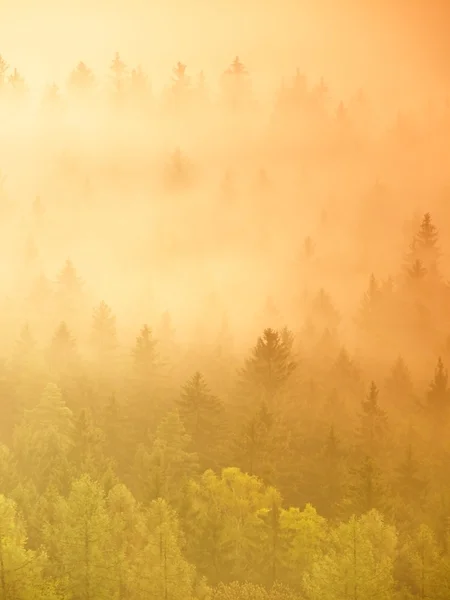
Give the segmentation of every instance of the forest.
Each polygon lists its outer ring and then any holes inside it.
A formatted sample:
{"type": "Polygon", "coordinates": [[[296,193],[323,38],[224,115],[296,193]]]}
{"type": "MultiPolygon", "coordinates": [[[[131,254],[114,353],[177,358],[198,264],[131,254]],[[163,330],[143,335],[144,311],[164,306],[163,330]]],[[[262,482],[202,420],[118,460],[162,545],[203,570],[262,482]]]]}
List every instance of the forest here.
{"type": "Polygon", "coordinates": [[[179,61],[161,93],[152,89],[150,75],[115,54],[103,73],[95,73],[81,60],[63,81],[35,94],[21,74],[0,57],[0,245],[3,257],[0,278],[0,600],[449,600],[450,588],[450,300],[448,236],[450,232],[450,102],[440,98],[412,114],[398,106],[386,121],[362,89],[346,100],[336,99],[324,80],[312,81],[296,68],[268,98],[255,94],[251,71],[238,56],[213,81],[179,61]]]}

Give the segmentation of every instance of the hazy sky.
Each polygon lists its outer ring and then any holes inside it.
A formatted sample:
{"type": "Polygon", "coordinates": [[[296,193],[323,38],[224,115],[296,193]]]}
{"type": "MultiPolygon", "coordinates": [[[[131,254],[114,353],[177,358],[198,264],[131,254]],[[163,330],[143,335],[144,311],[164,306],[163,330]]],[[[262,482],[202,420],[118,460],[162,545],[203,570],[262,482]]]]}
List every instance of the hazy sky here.
{"type": "Polygon", "coordinates": [[[79,0],[72,2],[61,0],[0,0],[2,11],[0,21],[1,52],[12,65],[17,65],[29,81],[40,82],[52,80],[64,81],[70,68],[82,58],[96,69],[105,70],[115,50],[119,50],[129,64],[140,62],[149,71],[156,86],[160,87],[170,76],[171,65],[177,60],[185,61],[193,74],[204,67],[206,74],[216,79],[219,71],[238,53],[262,85],[273,78],[292,73],[297,65],[313,77],[325,76],[333,90],[344,96],[361,85],[375,92],[400,94],[407,99],[411,93],[444,76],[449,56],[450,0],[376,0],[363,2],[358,0],[173,0],[79,0]]]}

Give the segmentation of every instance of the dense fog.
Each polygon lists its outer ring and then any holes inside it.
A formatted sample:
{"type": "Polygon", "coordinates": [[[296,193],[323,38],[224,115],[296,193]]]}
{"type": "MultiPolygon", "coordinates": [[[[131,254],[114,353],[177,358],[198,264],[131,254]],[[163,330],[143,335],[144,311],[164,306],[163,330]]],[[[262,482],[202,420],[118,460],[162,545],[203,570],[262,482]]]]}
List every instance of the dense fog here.
{"type": "Polygon", "coordinates": [[[371,13],[352,1],[305,3],[169,2],[150,5],[134,0],[129,3],[56,3],[6,2],[0,30],[0,374],[0,600],[401,600],[450,598],[450,395],[447,367],[450,363],[450,105],[446,69],[445,6],[379,2],[371,13]]]}

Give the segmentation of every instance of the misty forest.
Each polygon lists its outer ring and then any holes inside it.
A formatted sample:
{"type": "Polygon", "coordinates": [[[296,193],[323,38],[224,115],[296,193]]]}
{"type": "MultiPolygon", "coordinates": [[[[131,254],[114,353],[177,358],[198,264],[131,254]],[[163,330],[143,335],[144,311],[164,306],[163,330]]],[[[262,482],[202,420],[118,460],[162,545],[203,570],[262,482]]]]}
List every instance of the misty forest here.
{"type": "Polygon", "coordinates": [[[115,53],[101,74],[82,61],[61,81],[36,94],[20,72],[0,57],[0,243],[2,249],[0,309],[0,600],[448,600],[450,596],[450,274],[450,103],[443,97],[413,113],[399,109],[383,120],[364,89],[345,99],[336,98],[323,79],[315,82],[294,67],[270,97],[259,97],[244,57],[231,58],[214,80],[179,61],[161,91],[152,90],[150,74],[115,53]]]}

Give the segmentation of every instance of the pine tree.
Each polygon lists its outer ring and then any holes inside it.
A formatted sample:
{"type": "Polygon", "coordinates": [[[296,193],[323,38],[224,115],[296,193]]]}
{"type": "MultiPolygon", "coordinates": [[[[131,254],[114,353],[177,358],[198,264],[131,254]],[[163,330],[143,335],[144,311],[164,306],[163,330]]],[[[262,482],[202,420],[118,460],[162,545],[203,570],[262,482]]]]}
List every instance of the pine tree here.
{"type": "Polygon", "coordinates": [[[9,66],[3,57],[0,54],[0,93],[2,93],[5,87],[7,79],[7,73],[9,69],[9,66]]]}
{"type": "Polygon", "coordinates": [[[91,341],[95,356],[100,366],[103,365],[111,366],[111,361],[117,346],[116,319],[112,312],[111,308],[103,301],[93,310],[92,326],[91,341]]]}
{"type": "Polygon", "coordinates": [[[437,229],[432,222],[430,213],[426,213],[423,218],[418,231],[415,235],[410,246],[409,252],[406,257],[406,267],[409,273],[415,278],[419,277],[422,278],[427,274],[434,278],[440,278],[439,267],[440,250],[438,245],[439,237],[437,229]]]}
{"type": "Polygon", "coordinates": [[[177,411],[170,413],[163,419],[158,428],[151,448],[147,448],[143,445],[139,448],[135,458],[135,470],[141,498],[146,501],[151,501],[158,498],[162,498],[175,505],[181,502],[187,482],[197,469],[197,458],[195,454],[189,451],[191,440],[187,434],[177,411]]]}
{"type": "Polygon", "coordinates": [[[251,82],[249,74],[246,68],[237,55],[229,67],[224,73],[222,77],[222,89],[226,106],[233,111],[237,111],[249,107],[251,100],[251,82]]]}
{"type": "Polygon", "coordinates": [[[281,515],[282,517],[281,499],[280,494],[274,489],[269,492],[271,494],[270,505],[269,509],[264,509],[258,512],[258,517],[262,520],[264,527],[263,538],[262,559],[264,567],[268,566],[263,576],[265,584],[272,586],[279,580],[280,571],[282,570],[286,542],[283,538],[282,524],[281,515]]]}
{"type": "Polygon", "coordinates": [[[101,481],[107,472],[111,465],[106,459],[105,454],[105,436],[103,432],[94,422],[91,411],[83,408],[74,422],[73,433],[73,446],[70,454],[70,458],[79,476],[85,474],[89,474],[94,480],[101,481]]]}
{"type": "Polygon", "coordinates": [[[387,428],[387,418],[386,413],[379,407],[378,400],[379,391],[374,382],[371,382],[369,392],[365,400],[362,401],[362,412],[360,416],[360,427],[358,433],[361,447],[366,454],[372,457],[376,456],[379,452],[383,443],[387,428]]]}
{"type": "Polygon", "coordinates": [[[181,418],[188,434],[193,442],[193,448],[199,458],[202,469],[211,468],[211,462],[215,461],[215,451],[220,440],[220,432],[223,419],[223,407],[219,399],[212,394],[201,372],[196,372],[182,388],[178,406],[181,418]]]}
{"type": "Polygon", "coordinates": [[[18,462],[19,471],[25,477],[30,477],[37,489],[41,493],[50,486],[55,486],[58,491],[66,492],[70,476],[70,468],[68,460],[68,454],[72,446],[73,420],[71,411],[66,407],[59,388],[53,384],[49,384],[41,395],[38,405],[33,409],[25,412],[24,422],[15,431],[13,445],[18,462]]]}
{"type": "Polygon", "coordinates": [[[340,316],[333,304],[330,295],[322,289],[320,289],[317,295],[313,299],[311,305],[310,316],[314,325],[318,327],[321,331],[326,330],[335,332],[340,322],[340,316]]]}
{"type": "Polygon", "coordinates": [[[285,427],[279,416],[270,411],[267,405],[264,401],[258,411],[245,422],[235,439],[234,446],[234,459],[245,472],[260,477],[266,482],[272,485],[277,484],[286,474],[286,468],[290,466],[288,459],[288,454],[290,443],[290,439],[285,427]]]}
{"type": "Polygon", "coordinates": [[[187,74],[187,66],[179,61],[178,61],[172,71],[172,99],[175,109],[179,110],[186,107],[190,99],[192,92],[191,83],[191,79],[187,74]]]}
{"type": "Polygon", "coordinates": [[[0,597],[4,600],[28,600],[32,598],[38,600],[59,600],[53,580],[45,578],[48,565],[45,554],[41,551],[35,552],[27,548],[27,537],[25,525],[14,502],[1,495],[0,500],[0,597]]]}
{"type": "Polygon", "coordinates": [[[8,82],[11,88],[13,97],[15,102],[19,102],[23,101],[27,91],[25,80],[16,68],[14,68],[13,72],[8,78],[8,82]]]}
{"type": "Polygon", "coordinates": [[[420,510],[428,489],[428,485],[426,480],[421,474],[421,469],[413,450],[412,444],[410,442],[407,447],[405,455],[402,461],[398,466],[396,470],[396,477],[394,490],[397,491],[402,501],[413,508],[416,515],[420,510]]]}
{"type": "Polygon", "coordinates": [[[372,335],[377,329],[381,327],[381,319],[382,315],[380,314],[381,300],[381,291],[380,286],[373,273],[370,278],[370,279],[368,288],[363,297],[357,321],[358,324],[364,333],[372,335]]]}
{"type": "Polygon", "coordinates": [[[405,411],[411,411],[413,407],[413,396],[414,390],[410,372],[402,357],[398,357],[391,369],[385,381],[385,393],[390,405],[401,411],[402,417],[404,419],[405,411]]]}
{"type": "Polygon", "coordinates": [[[388,507],[386,501],[386,489],[382,479],[380,470],[373,458],[364,454],[355,468],[351,469],[352,481],[349,487],[349,496],[348,501],[352,511],[355,514],[361,515],[375,509],[380,510],[384,515],[388,507]]]}
{"type": "Polygon", "coordinates": [[[78,361],[78,357],[76,349],[76,343],[69,330],[65,322],[61,322],[56,330],[49,346],[47,355],[51,370],[60,376],[65,376],[73,373],[78,361]]]}
{"type": "Polygon", "coordinates": [[[132,351],[132,385],[128,403],[128,410],[135,425],[133,426],[139,441],[144,442],[149,431],[154,431],[156,422],[160,419],[165,408],[163,401],[165,391],[164,386],[166,373],[158,351],[159,341],[154,338],[152,330],[145,324],[141,329],[132,351]]]}
{"type": "Polygon", "coordinates": [[[135,347],[132,351],[133,365],[135,373],[139,379],[146,379],[154,377],[156,371],[159,365],[158,361],[159,357],[157,349],[158,341],[154,339],[152,330],[145,324],[141,329],[139,335],[136,339],[135,347]]]}
{"type": "Polygon", "coordinates": [[[184,190],[188,187],[191,181],[192,167],[191,163],[178,146],[170,157],[166,169],[165,177],[167,186],[174,191],[184,190]]]}
{"type": "Polygon", "coordinates": [[[260,402],[266,402],[269,408],[274,407],[275,403],[297,366],[290,354],[290,348],[283,343],[280,333],[269,328],[264,330],[263,335],[258,338],[256,346],[252,349],[250,358],[245,361],[245,365],[240,373],[241,381],[245,390],[260,402]]]}
{"type": "Polygon", "coordinates": [[[54,428],[63,436],[65,447],[69,448],[71,445],[71,436],[73,429],[73,416],[72,412],[66,405],[61,393],[61,389],[54,383],[48,383],[40,397],[39,402],[33,409],[25,411],[25,416],[32,428],[32,430],[37,432],[46,428],[54,428]]]}
{"type": "Polygon", "coordinates": [[[433,427],[438,431],[445,427],[448,422],[449,417],[450,399],[450,392],[448,386],[448,373],[444,366],[442,359],[439,357],[435,372],[434,378],[430,385],[426,395],[425,408],[426,412],[432,423],[433,427]]]}
{"type": "Polygon", "coordinates": [[[111,529],[106,506],[104,493],[100,485],[92,481],[89,476],[84,475],[80,478],[73,481],[70,493],[67,499],[59,498],[57,516],[54,525],[46,528],[46,536],[51,544],[51,559],[57,575],[64,582],[67,596],[83,600],[90,600],[94,598],[111,598],[115,596],[116,581],[111,570],[115,550],[111,545],[111,529]]]}
{"type": "Polygon", "coordinates": [[[60,313],[67,319],[72,320],[77,316],[82,304],[83,298],[83,283],[76,270],[73,264],[70,260],[66,260],[64,267],[57,276],[57,290],[56,294],[59,305],[60,313]]]}
{"type": "Polygon", "coordinates": [[[71,72],[68,83],[69,91],[77,95],[83,94],[89,91],[93,88],[95,81],[94,76],[92,71],[84,62],[80,61],[73,71],[71,72]]]}
{"type": "Polygon", "coordinates": [[[318,457],[317,468],[315,480],[315,490],[316,504],[320,514],[328,518],[334,518],[343,499],[345,491],[346,477],[343,452],[340,441],[336,434],[334,426],[331,426],[324,445],[318,457]]]}
{"type": "Polygon", "coordinates": [[[119,105],[123,102],[123,97],[126,91],[126,80],[127,68],[120,55],[119,52],[116,52],[110,66],[111,75],[114,93],[115,102],[119,105]]]}

